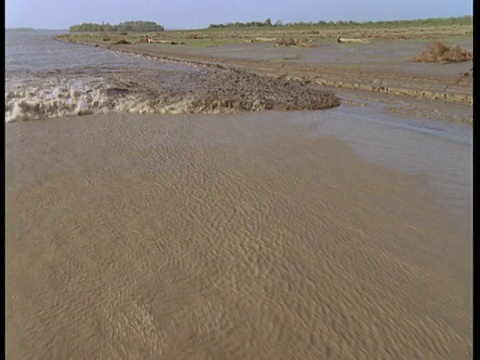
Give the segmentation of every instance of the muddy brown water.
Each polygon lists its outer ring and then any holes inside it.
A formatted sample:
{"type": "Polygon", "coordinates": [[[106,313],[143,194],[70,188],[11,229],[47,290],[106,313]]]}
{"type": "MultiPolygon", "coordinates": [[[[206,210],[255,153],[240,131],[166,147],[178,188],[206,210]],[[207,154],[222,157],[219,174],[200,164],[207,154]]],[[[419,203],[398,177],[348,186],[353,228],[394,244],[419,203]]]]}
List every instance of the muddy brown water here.
{"type": "MultiPolygon", "coordinates": [[[[471,116],[471,107],[376,95],[366,95],[342,89],[336,92],[342,105],[323,111],[269,112],[211,115],[138,115],[121,112],[10,123],[6,125],[6,356],[10,359],[64,358],[265,359],[338,359],[405,358],[462,359],[472,358],[472,128],[456,120],[471,116]]],[[[40,73],[33,79],[20,68],[7,75],[27,81],[66,78],[73,89],[97,88],[99,76],[116,81],[140,63],[126,56],[89,47],[78,47],[86,64],[40,73]],[[100,72],[91,59],[103,59],[116,65],[100,72]]],[[[54,44],[41,35],[54,52],[64,53],[65,43],[54,44]]],[[[145,64],[141,74],[151,73],[157,62],[145,64]]],[[[162,63],[163,71],[188,68],[162,63]]],[[[187,70],[185,79],[203,73],[187,70]]],[[[154,78],[138,90],[153,88],[154,78]]],[[[49,65],[48,56],[35,65],[49,65]]]]}
{"type": "Polygon", "coordinates": [[[471,128],[442,122],[447,137],[377,113],[360,113],[357,107],[342,106],[331,110],[312,112],[274,112],[222,115],[104,115],[7,124],[6,193],[7,328],[6,353],[8,359],[59,358],[158,358],[175,359],[208,358],[322,358],[365,359],[373,357],[402,358],[468,359],[472,356],[471,247],[468,196],[471,189],[471,128]],[[453,212],[442,200],[446,193],[458,209],[453,212]]]}

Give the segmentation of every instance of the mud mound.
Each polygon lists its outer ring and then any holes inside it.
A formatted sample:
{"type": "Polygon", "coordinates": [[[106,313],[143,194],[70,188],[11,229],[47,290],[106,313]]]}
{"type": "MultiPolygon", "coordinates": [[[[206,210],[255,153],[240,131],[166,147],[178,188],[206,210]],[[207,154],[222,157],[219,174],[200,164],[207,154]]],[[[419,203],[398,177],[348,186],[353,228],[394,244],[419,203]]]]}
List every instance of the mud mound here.
{"type": "Polygon", "coordinates": [[[200,97],[201,101],[208,110],[214,110],[217,106],[221,109],[227,110],[244,111],[281,110],[316,110],[338,106],[340,104],[338,99],[332,92],[328,92],[311,89],[304,85],[295,82],[269,78],[256,75],[242,70],[234,69],[216,71],[216,76],[202,75],[205,77],[202,82],[204,84],[203,91],[197,93],[200,97]]]}
{"type": "Polygon", "coordinates": [[[276,46],[278,47],[283,46],[295,46],[299,43],[294,39],[292,38],[286,39],[286,38],[282,38],[276,42],[276,46]]]}
{"type": "Polygon", "coordinates": [[[418,62],[430,62],[445,63],[462,62],[466,61],[473,60],[473,53],[462,49],[458,46],[449,47],[444,44],[440,42],[435,42],[437,43],[432,44],[422,51],[414,60],[418,62]]]}
{"type": "MultiPolygon", "coordinates": [[[[142,104],[140,112],[153,113],[231,113],[245,111],[254,111],[277,110],[281,111],[296,110],[319,110],[339,106],[340,102],[333,92],[316,90],[308,87],[300,83],[256,75],[239,69],[226,69],[217,68],[190,74],[178,74],[172,73],[162,75],[162,80],[153,78],[144,80],[141,85],[135,77],[129,78],[130,86],[137,90],[126,97],[140,93],[142,95],[135,102],[138,108],[138,104],[142,104]]],[[[132,111],[132,102],[129,102],[128,111],[132,111]]],[[[123,81],[127,80],[124,75],[123,81]]]]}

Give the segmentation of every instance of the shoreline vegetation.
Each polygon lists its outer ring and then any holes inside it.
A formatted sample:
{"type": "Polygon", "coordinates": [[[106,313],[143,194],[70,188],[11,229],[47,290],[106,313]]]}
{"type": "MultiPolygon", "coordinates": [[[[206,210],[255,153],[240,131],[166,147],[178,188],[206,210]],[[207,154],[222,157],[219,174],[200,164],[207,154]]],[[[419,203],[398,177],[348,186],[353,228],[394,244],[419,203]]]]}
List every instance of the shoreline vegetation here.
{"type": "Polygon", "coordinates": [[[69,31],[72,32],[135,32],[158,31],[165,31],[164,26],[163,26],[151,21],[127,21],[117,25],[105,24],[85,23],[77,25],[70,26],[69,31]]]}
{"type": "MultiPolygon", "coordinates": [[[[460,16],[462,17],[435,18],[404,20],[370,21],[357,22],[355,21],[325,21],[321,20],[317,22],[297,22],[283,23],[280,19],[274,23],[269,17],[264,21],[238,22],[218,24],[210,24],[207,28],[195,30],[230,29],[253,28],[300,28],[337,29],[354,29],[383,28],[387,29],[401,27],[450,26],[473,26],[473,16],[460,16]]],[[[72,32],[128,32],[165,31],[164,26],[152,21],[140,21],[127,21],[116,25],[108,24],[84,23],[70,26],[69,31],[72,32]]],[[[190,29],[172,30],[170,31],[189,31],[190,29]]]]}
{"type": "Polygon", "coordinates": [[[152,44],[181,45],[200,47],[215,47],[226,45],[259,42],[274,42],[275,46],[316,47],[323,45],[324,41],[348,42],[357,38],[367,40],[414,40],[443,41],[445,37],[464,37],[473,35],[473,16],[463,16],[461,17],[424,19],[369,22],[358,23],[350,21],[306,23],[302,22],[282,24],[274,23],[269,18],[263,22],[254,21],[245,23],[211,24],[208,28],[193,29],[165,30],[164,26],[150,21],[127,21],[117,25],[105,24],[93,24],[87,23],[70,26],[69,33],[56,36],[60,40],[101,43],[110,42],[114,45],[119,41],[123,44],[146,43],[149,37],[152,44]]]}
{"type": "Polygon", "coordinates": [[[220,24],[210,24],[207,29],[226,28],[262,27],[306,27],[329,28],[359,28],[380,27],[384,28],[411,26],[440,26],[463,25],[468,25],[473,26],[473,16],[464,16],[460,17],[440,18],[415,19],[411,20],[374,21],[366,21],[362,22],[348,21],[333,21],[303,22],[284,23],[280,20],[272,24],[270,17],[263,22],[255,21],[243,23],[239,22],[220,24]]]}
{"type": "MultiPolygon", "coordinates": [[[[104,44],[109,41],[112,45],[119,44],[130,44],[145,43],[171,45],[183,45],[206,48],[258,42],[271,43],[276,47],[280,46],[301,47],[319,47],[332,40],[339,43],[358,42],[363,39],[365,43],[371,40],[412,40],[438,42],[444,41],[446,37],[473,37],[473,20],[471,16],[457,18],[380,22],[356,23],[338,22],[324,26],[316,24],[306,27],[299,23],[282,25],[252,26],[231,26],[197,29],[165,30],[163,26],[152,22],[145,22],[135,21],[122,23],[118,25],[102,24],[84,24],[71,26],[68,33],[57,36],[57,40],[104,44]]],[[[272,23],[269,18],[264,24],[272,23]]],[[[253,22],[245,24],[258,24],[253,22]]]]}

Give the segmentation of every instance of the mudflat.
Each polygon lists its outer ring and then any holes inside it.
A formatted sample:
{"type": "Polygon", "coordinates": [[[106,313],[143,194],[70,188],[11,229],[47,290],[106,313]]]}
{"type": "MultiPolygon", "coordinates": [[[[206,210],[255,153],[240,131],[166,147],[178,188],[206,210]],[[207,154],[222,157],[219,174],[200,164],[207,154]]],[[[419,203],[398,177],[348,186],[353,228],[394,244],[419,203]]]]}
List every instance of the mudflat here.
{"type": "MultiPolygon", "coordinates": [[[[185,115],[171,116],[118,114],[25,122],[7,126],[6,181],[6,355],[8,359],[65,358],[194,359],[343,359],[401,358],[463,359],[472,358],[471,237],[453,227],[446,214],[439,211],[433,194],[422,187],[422,178],[402,174],[364,161],[334,137],[312,136],[312,124],[284,122],[277,112],[232,115],[185,115]]],[[[329,118],[326,110],[319,121],[329,118]]]]}
{"type": "Polygon", "coordinates": [[[243,69],[260,74],[331,89],[347,89],[440,102],[473,105],[473,60],[430,63],[417,62],[418,55],[431,45],[438,42],[460,47],[470,53],[473,46],[473,25],[435,25],[425,24],[414,26],[375,27],[362,29],[348,28],[330,29],[293,27],[266,29],[236,29],[224,30],[212,29],[180,31],[167,31],[149,34],[160,42],[153,44],[143,43],[142,33],[109,33],[108,40],[100,33],[63,35],[57,38],[67,41],[149,56],[163,60],[180,60],[200,64],[221,64],[243,69]],[[336,38],[340,36],[360,40],[360,43],[338,43],[336,38]],[[122,44],[120,40],[126,40],[128,44],[122,44]]]}

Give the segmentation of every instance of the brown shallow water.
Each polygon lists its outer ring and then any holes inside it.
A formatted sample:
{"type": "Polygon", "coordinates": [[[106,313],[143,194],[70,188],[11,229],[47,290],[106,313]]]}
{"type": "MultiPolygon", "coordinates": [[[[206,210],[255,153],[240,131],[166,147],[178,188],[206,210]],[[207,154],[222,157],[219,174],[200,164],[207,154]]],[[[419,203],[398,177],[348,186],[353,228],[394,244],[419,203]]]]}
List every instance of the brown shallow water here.
{"type": "Polygon", "coordinates": [[[316,113],[317,122],[291,122],[285,113],[171,117],[119,115],[44,120],[7,125],[6,184],[6,279],[7,359],[65,358],[196,359],[355,359],[389,358],[467,359],[472,357],[471,261],[469,232],[454,226],[447,212],[440,211],[434,190],[424,188],[428,175],[407,175],[364,161],[340,140],[321,128],[337,110],[316,113]]]}

